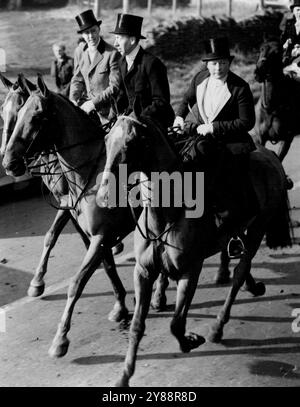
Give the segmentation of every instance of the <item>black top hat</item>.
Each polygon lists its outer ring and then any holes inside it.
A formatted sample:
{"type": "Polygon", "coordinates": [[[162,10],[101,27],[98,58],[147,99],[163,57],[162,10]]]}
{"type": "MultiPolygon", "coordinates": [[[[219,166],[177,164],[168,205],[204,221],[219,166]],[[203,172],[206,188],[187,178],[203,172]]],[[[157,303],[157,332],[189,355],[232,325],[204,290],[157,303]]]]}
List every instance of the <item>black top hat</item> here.
{"type": "Polygon", "coordinates": [[[141,30],[143,19],[142,17],[129,14],[123,14],[119,13],[117,17],[117,21],[115,29],[112,33],[115,34],[126,35],[136,37],[141,39],[145,39],[145,37],[141,35],[141,30]]]}
{"type": "Polygon", "coordinates": [[[205,50],[206,52],[202,59],[203,61],[207,61],[212,60],[221,59],[225,58],[231,60],[234,58],[230,54],[228,39],[225,37],[220,37],[218,38],[214,38],[208,39],[210,40],[205,43],[205,50]]]}
{"type": "Polygon", "coordinates": [[[300,7],[300,0],[295,0],[292,2],[294,3],[290,5],[291,12],[292,10],[293,12],[293,8],[296,7],[300,7]]]}
{"type": "Polygon", "coordinates": [[[76,32],[81,33],[87,29],[91,28],[92,26],[97,25],[99,26],[102,22],[102,20],[97,21],[97,20],[93,12],[93,10],[89,9],[76,16],[75,18],[78,24],[80,29],[76,32]]]}

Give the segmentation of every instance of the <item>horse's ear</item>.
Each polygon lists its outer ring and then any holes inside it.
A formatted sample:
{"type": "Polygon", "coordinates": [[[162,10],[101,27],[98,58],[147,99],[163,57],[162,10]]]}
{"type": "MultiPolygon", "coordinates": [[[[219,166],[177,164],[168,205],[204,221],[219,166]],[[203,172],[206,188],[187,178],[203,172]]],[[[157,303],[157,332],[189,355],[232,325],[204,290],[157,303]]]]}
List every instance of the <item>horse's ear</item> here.
{"type": "Polygon", "coordinates": [[[46,85],[41,74],[39,72],[37,75],[37,86],[40,91],[44,97],[47,97],[49,94],[49,90],[46,85]]]}
{"type": "Polygon", "coordinates": [[[142,103],[141,105],[140,97],[138,96],[136,96],[133,104],[133,110],[135,117],[139,120],[140,117],[142,112],[142,103]]]}
{"type": "Polygon", "coordinates": [[[36,88],[34,84],[27,79],[25,77],[21,72],[18,76],[17,82],[16,82],[23,91],[28,93],[30,95],[36,88]]]}
{"type": "Polygon", "coordinates": [[[13,83],[8,79],[0,72],[0,79],[5,87],[8,89],[11,89],[13,85],[13,83]]]}

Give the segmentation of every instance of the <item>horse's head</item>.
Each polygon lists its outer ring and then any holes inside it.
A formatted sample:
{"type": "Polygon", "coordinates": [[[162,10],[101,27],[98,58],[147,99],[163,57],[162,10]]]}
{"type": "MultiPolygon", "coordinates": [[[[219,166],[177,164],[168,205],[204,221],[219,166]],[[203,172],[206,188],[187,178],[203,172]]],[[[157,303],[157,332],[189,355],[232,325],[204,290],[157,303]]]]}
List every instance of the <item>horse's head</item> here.
{"type": "Polygon", "coordinates": [[[31,92],[27,100],[17,113],[17,120],[10,138],[7,144],[2,164],[8,175],[19,176],[24,174],[26,170],[24,159],[25,159],[31,154],[42,151],[45,148],[46,142],[41,136],[42,131],[47,120],[47,111],[49,100],[49,92],[41,77],[39,75],[37,85],[37,90],[27,90],[31,92]]]}
{"type": "Polygon", "coordinates": [[[120,168],[126,168],[121,166],[121,164],[126,165],[127,174],[143,170],[147,160],[145,153],[147,152],[145,145],[147,141],[145,135],[146,125],[144,124],[134,117],[128,116],[120,116],[111,130],[105,137],[106,147],[106,163],[97,197],[102,207],[108,205],[108,196],[116,191],[111,191],[111,188],[115,188],[118,182],[121,182],[119,172],[120,168]],[[111,183],[111,177],[117,182],[111,183]]]}
{"type": "Polygon", "coordinates": [[[3,120],[3,127],[2,140],[0,152],[1,155],[4,155],[7,144],[11,136],[17,120],[18,113],[21,108],[25,103],[28,98],[31,91],[35,89],[35,85],[28,80],[24,78],[22,74],[19,75],[17,81],[13,84],[6,78],[0,73],[0,78],[3,84],[8,90],[7,94],[1,109],[1,113],[3,120]]]}
{"type": "Polygon", "coordinates": [[[256,65],[255,74],[255,78],[258,82],[262,82],[268,77],[272,77],[277,76],[282,74],[282,68],[283,70],[282,61],[282,48],[278,40],[272,39],[267,41],[266,41],[261,45],[260,50],[259,57],[256,65]]]}

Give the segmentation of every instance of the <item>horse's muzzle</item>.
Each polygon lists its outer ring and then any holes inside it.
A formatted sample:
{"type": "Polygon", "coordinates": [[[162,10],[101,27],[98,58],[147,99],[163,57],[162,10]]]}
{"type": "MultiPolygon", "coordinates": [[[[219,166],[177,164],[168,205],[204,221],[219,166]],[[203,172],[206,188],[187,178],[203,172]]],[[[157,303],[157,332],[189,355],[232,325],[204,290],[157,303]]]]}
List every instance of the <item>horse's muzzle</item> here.
{"type": "Polygon", "coordinates": [[[7,151],[6,152],[3,159],[2,164],[5,170],[7,175],[14,176],[14,177],[23,175],[26,171],[26,169],[24,161],[21,157],[19,158],[15,157],[7,151]]]}

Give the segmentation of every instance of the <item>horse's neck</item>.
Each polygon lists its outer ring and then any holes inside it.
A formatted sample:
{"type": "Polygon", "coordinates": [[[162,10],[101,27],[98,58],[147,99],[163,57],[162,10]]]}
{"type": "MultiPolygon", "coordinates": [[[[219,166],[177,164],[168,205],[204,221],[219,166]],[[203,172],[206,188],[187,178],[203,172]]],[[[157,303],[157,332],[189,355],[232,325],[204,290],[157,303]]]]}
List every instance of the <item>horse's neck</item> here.
{"type": "Polygon", "coordinates": [[[76,176],[76,182],[79,186],[87,180],[91,173],[91,168],[95,168],[95,172],[99,166],[104,168],[104,163],[100,156],[104,157],[104,138],[93,124],[89,122],[88,118],[84,117],[83,113],[74,108],[70,103],[62,98],[56,97],[56,110],[57,130],[58,136],[56,139],[56,145],[57,155],[62,169],[67,175],[67,179],[72,183],[76,176]]]}
{"type": "Polygon", "coordinates": [[[284,77],[282,76],[278,76],[276,80],[275,78],[270,79],[266,79],[262,84],[262,106],[266,109],[270,111],[276,109],[280,103],[282,98],[282,92],[284,88],[283,83],[284,85],[284,77]]]}
{"type": "Polygon", "coordinates": [[[149,162],[141,179],[142,180],[141,193],[144,205],[148,205],[148,212],[149,220],[153,228],[158,232],[164,230],[165,226],[175,221],[184,213],[182,208],[174,207],[165,207],[159,206],[152,200],[158,198],[158,196],[153,197],[153,193],[159,195],[162,193],[171,194],[171,203],[174,195],[174,186],[176,187],[171,181],[170,185],[170,191],[167,191],[165,187],[158,189],[157,186],[157,180],[160,174],[165,173],[166,177],[167,177],[176,172],[181,174],[182,170],[182,164],[170,145],[162,134],[158,133],[154,135],[153,143],[151,143],[152,152],[149,154],[150,158],[150,166],[149,162]]]}
{"type": "Polygon", "coordinates": [[[43,154],[41,161],[41,167],[42,179],[47,188],[52,192],[54,196],[58,197],[58,198],[64,195],[68,194],[69,189],[68,188],[67,180],[63,174],[62,169],[58,160],[57,156],[53,154],[48,154],[50,155],[43,154]]]}
{"type": "Polygon", "coordinates": [[[165,171],[169,173],[176,171],[181,170],[182,165],[179,159],[170,145],[167,140],[161,132],[154,132],[153,135],[153,140],[150,147],[151,152],[147,161],[147,168],[143,170],[145,170],[145,174],[149,177],[152,172],[160,172],[165,171]]]}

